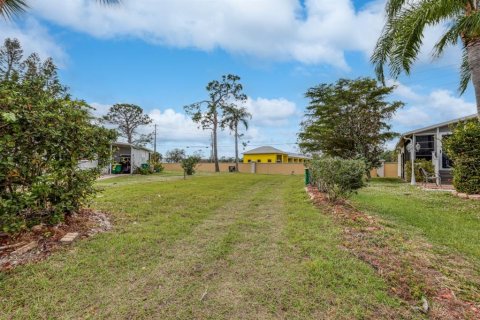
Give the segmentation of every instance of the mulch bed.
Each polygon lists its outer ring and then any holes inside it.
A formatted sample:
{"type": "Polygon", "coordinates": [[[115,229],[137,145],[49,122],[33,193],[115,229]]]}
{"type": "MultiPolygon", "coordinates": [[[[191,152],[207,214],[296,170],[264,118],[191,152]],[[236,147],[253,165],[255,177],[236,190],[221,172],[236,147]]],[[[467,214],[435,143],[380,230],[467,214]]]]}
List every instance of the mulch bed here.
{"type": "Polygon", "coordinates": [[[0,234],[0,271],[7,271],[19,265],[44,259],[56,250],[63,246],[60,241],[66,234],[75,232],[79,234],[78,239],[90,237],[100,232],[110,230],[112,226],[107,215],[101,212],[89,209],[84,209],[76,214],[67,215],[64,222],[53,226],[41,225],[35,226],[31,229],[12,236],[4,234],[0,234]]]}
{"type": "Polygon", "coordinates": [[[331,203],[326,196],[313,186],[308,186],[306,190],[314,204],[321,209],[323,213],[330,214],[343,228],[343,248],[373,267],[376,271],[388,284],[390,293],[399,297],[411,306],[416,311],[427,314],[431,319],[480,319],[480,280],[473,264],[458,256],[436,254],[432,252],[432,246],[424,240],[419,238],[413,239],[375,217],[369,215],[358,210],[346,202],[331,203]],[[458,278],[469,279],[473,285],[473,289],[458,288],[458,278]],[[471,297],[468,302],[463,296],[471,297]]]}

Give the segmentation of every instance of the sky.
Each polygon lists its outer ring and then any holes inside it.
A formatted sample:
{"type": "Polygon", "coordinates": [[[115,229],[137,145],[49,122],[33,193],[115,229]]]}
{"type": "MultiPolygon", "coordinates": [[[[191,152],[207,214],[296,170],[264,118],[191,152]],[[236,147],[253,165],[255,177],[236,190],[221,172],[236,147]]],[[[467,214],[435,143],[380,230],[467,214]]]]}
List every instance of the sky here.
{"type": "MultiPolygon", "coordinates": [[[[58,66],[61,82],[68,86],[73,97],[84,100],[96,108],[95,114],[104,114],[113,103],[128,103],[140,105],[157,125],[157,149],[163,153],[174,148],[184,148],[188,153],[199,152],[209,156],[210,133],[202,130],[185,115],[183,106],[207,99],[206,83],[229,73],[239,75],[248,98],[246,106],[253,116],[242,138],[247,144],[246,150],[267,144],[289,152],[298,152],[297,137],[308,100],[303,96],[308,89],[321,83],[331,83],[341,78],[354,78],[375,75],[369,59],[384,23],[385,0],[122,0],[120,5],[108,7],[91,0],[29,0],[30,10],[11,21],[0,21],[0,38],[15,37],[21,41],[26,55],[36,51],[43,58],[52,57],[58,66]]],[[[388,84],[397,86],[391,99],[405,102],[405,107],[397,112],[391,122],[393,130],[399,133],[476,113],[472,87],[462,97],[457,93],[461,47],[450,47],[440,59],[432,60],[430,52],[446,26],[439,25],[426,30],[422,51],[410,75],[388,80],[388,84]]],[[[219,134],[219,156],[234,155],[233,136],[227,130],[219,134]]],[[[153,126],[142,128],[143,132],[153,132],[153,126]]],[[[390,141],[386,147],[391,149],[396,141],[390,141]]]]}

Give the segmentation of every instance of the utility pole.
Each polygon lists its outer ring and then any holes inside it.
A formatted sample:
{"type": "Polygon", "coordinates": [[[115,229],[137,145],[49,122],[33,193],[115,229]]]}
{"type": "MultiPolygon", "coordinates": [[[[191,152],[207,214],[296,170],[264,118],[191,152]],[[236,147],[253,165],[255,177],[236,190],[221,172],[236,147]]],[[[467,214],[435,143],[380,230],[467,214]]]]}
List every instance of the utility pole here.
{"type": "Polygon", "coordinates": [[[154,154],[156,154],[157,140],[157,124],[155,124],[154,127],[155,128],[154,131],[154,154]]]}

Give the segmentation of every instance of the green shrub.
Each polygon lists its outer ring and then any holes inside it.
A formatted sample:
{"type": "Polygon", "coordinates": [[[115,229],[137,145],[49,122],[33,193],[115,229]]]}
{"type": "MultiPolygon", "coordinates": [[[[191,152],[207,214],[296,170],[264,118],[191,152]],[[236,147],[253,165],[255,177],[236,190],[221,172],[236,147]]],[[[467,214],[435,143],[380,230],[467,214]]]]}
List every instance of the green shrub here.
{"type": "Polygon", "coordinates": [[[480,194],[480,122],[477,120],[472,120],[458,125],[454,128],[452,136],[448,137],[444,143],[445,149],[450,159],[452,159],[454,164],[453,173],[453,182],[455,189],[459,192],[470,194],[480,194]]]}
{"type": "MultiPolygon", "coordinates": [[[[424,175],[421,173],[420,168],[422,168],[429,174],[433,174],[435,173],[435,169],[433,164],[432,161],[427,160],[423,159],[416,159],[415,162],[415,178],[416,182],[423,182],[424,180],[424,175]]],[[[411,161],[407,161],[405,165],[405,170],[406,180],[410,182],[411,176],[411,171],[412,166],[411,165],[411,161]]]]}
{"type": "Polygon", "coordinates": [[[323,157],[322,158],[313,160],[309,163],[312,177],[312,182],[318,187],[320,191],[328,194],[328,198],[333,202],[339,198],[348,198],[353,193],[364,186],[364,179],[366,167],[364,161],[358,160],[347,160],[339,158],[323,157]]]}
{"type": "Polygon", "coordinates": [[[153,164],[153,169],[155,173],[159,173],[164,171],[164,168],[162,164],[158,162],[153,164]]]}
{"type": "Polygon", "coordinates": [[[145,168],[141,167],[137,167],[134,171],[133,173],[135,174],[146,175],[153,174],[153,170],[149,167],[145,168]]]}
{"type": "Polygon", "coordinates": [[[72,99],[66,89],[59,82],[53,62],[49,59],[43,62],[35,55],[31,55],[25,62],[26,69],[14,70],[16,76],[11,79],[0,81],[0,231],[14,233],[40,222],[55,223],[62,220],[65,214],[73,212],[83,206],[96,191],[93,185],[100,172],[99,168],[107,167],[111,160],[110,144],[117,137],[114,131],[95,125],[88,106],[84,101],[72,99]],[[97,160],[98,169],[84,170],[79,169],[79,160],[97,160]]]}
{"type": "Polygon", "coordinates": [[[183,168],[186,175],[192,175],[195,173],[195,169],[201,158],[195,155],[191,155],[193,156],[190,156],[181,160],[181,167],[183,168]]]}

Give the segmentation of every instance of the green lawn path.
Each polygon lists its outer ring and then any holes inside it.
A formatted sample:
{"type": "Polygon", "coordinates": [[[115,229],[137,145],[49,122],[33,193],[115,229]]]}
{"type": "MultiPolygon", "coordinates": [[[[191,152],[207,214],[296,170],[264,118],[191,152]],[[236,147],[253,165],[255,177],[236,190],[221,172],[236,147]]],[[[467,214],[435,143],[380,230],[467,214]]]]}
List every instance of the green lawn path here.
{"type": "Polygon", "coordinates": [[[210,175],[193,177],[185,181],[173,174],[147,177],[127,177],[108,179],[98,183],[106,190],[95,202],[95,207],[112,213],[115,226],[114,230],[74,244],[71,248],[55,253],[45,261],[17,268],[13,272],[0,274],[0,319],[53,318],[77,318],[236,319],[304,319],[335,318],[340,319],[367,318],[411,312],[400,301],[388,295],[386,285],[370,267],[341,249],[341,232],[327,215],[323,215],[309,201],[303,189],[303,178],[296,176],[269,176],[241,174],[210,175]]]}

